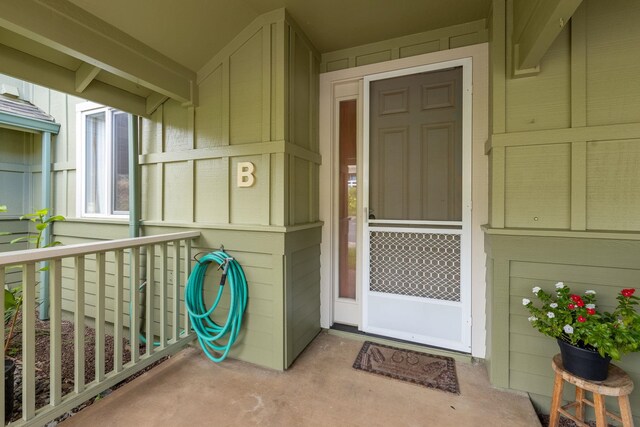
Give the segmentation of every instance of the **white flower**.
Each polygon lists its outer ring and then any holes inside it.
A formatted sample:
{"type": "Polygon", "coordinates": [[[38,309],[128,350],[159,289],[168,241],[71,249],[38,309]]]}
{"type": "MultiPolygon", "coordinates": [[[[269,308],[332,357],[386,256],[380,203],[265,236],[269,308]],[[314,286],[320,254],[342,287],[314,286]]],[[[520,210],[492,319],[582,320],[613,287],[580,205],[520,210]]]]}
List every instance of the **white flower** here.
{"type": "Polygon", "coordinates": [[[523,298],[522,303],[525,307],[526,306],[531,302],[529,299],[525,298],[523,298]]]}
{"type": "Polygon", "coordinates": [[[595,309],[596,305],[594,304],[587,304],[584,306],[588,309],[595,309]]]}
{"type": "Polygon", "coordinates": [[[563,328],[564,332],[568,334],[572,334],[574,330],[573,327],[567,324],[563,328]]]}
{"type": "Polygon", "coordinates": [[[548,312],[547,315],[548,319],[549,317],[550,319],[555,317],[555,314],[552,312],[548,312]]]}
{"type": "Polygon", "coordinates": [[[537,295],[538,293],[541,289],[539,286],[537,286],[533,288],[532,291],[533,293],[537,295]]]}
{"type": "Polygon", "coordinates": [[[555,285],[556,289],[560,289],[564,288],[564,283],[562,282],[557,282],[555,285]]]}
{"type": "Polygon", "coordinates": [[[597,293],[593,290],[587,290],[586,289],[585,294],[589,294],[594,295],[597,293]]]}
{"type": "Polygon", "coordinates": [[[534,316],[531,316],[527,319],[531,322],[538,320],[538,318],[534,316]]]}
{"type": "Polygon", "coordinates": [[[558,304],[556,303],[551,303],[550,306],[552,308],[557,308],[558,306],[558,304]]]}

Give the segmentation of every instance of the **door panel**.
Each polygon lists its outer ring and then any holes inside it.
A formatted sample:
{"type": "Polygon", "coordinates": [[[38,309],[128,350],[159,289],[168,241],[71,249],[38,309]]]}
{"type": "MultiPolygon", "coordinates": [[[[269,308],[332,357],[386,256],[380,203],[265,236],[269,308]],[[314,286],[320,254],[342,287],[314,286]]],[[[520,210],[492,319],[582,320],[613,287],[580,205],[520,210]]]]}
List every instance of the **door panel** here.
{"type": "Polygon", "coordinates": [[[460,221],[462,192],[461,105],[462,79],[460,67],[450,70],[430,72],[376,81],[371,82],[370,131],[370,209],[377,220],[425,220],[460,221]]]}
{"type": "Polygon", "coordinates": [[[454,349],[467,351],[471,348],[466,328],[470,330],[468,299],[463,301],[463,286],[469,286],[463,274],[463,246],[464,232],[471,224],[463,224],[463,154],[463,71],[460,67],[380,79],[371,78],[369,86],[369,141],[364,141],[365,165],[369,166],[364,189],[369,215],[364,221],[363,331],[454,349]]]}

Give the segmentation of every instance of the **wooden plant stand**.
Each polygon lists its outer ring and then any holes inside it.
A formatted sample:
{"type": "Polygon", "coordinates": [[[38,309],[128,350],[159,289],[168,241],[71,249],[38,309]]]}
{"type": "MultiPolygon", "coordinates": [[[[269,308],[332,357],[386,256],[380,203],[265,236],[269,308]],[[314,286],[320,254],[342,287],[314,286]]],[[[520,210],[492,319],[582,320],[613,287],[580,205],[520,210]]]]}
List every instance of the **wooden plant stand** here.
{"type": "Polygon", "coordinates": [[[572,420],[582,427],[588,426],[584,421],[584,413],[585,405],[593,406],[595,410],[597,427],[607,427],[607,416],[622,423],[623,427],[634,427],[629,398],[629,394],[633,391],[634,385],[628,374],[620,368],[611,363],[607,379],[599,382],[589,381],[566,371],[562,363],[561,354],[556,354],[552,361],[552,366],[555,373],[554,387],[550,415],[549,427],[558,427],[560,414],[572,420]],[[575,401],[561,407],[564,380],[576,387],[575,401]],[[605,401],[605,396],[613,396],[618,398],[620,412],[619,416],[606,410],[605,401]],[[588,400],[585,396],[586,391],[593,392],[593,401],[588,400]],[[567,411],[571,408],[575,408],[575,416],[567,411]]]}

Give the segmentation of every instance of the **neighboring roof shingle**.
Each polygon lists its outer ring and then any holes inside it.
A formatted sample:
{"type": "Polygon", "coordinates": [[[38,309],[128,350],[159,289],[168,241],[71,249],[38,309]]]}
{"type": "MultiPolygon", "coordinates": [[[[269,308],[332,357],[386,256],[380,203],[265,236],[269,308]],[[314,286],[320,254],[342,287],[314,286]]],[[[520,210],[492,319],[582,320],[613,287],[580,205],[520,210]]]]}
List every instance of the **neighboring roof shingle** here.
{"type": "Polygon", "coordinates": [[[4,113],[25,118],[33,119],[55,123],[55,119],[51,116],[30,102],[20,99],[0,95],[0,113],[4,113]]]}

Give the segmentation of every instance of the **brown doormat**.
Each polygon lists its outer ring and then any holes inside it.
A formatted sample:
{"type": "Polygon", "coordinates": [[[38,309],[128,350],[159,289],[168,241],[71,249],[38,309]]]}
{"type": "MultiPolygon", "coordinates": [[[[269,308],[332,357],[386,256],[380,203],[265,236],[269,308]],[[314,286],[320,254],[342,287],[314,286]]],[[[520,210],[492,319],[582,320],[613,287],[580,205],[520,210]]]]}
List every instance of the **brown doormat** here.
{"type": "Polygon", "coordinates": [[[460,394],[454,359],[448,357],[407,350],[366,341],[359,353],[353,365],[354,368],[381,375],[456,394],[460,394]]]}

